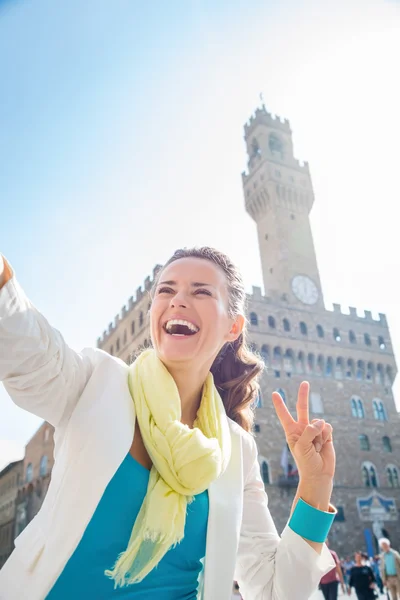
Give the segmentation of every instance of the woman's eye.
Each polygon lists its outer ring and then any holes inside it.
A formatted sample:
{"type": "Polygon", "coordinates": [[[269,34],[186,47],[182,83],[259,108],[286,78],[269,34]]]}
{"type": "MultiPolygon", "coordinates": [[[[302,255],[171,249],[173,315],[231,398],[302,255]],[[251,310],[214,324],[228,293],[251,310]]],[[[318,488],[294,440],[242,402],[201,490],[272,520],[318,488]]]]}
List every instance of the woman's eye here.
{"type": "Polygon", "coordinates": [[[159,295],[161,293],[173,293],[173,290],[170,288],[166,287],[163,287],[158,290],[159,295]]]}
{"type": "Polygon", "coordinates": [[[195,294],[207,294],[205,295],[211,296],[211,294],[209,290],[203,289],[199,289],[197,290],[196,290],[195,294]]]}

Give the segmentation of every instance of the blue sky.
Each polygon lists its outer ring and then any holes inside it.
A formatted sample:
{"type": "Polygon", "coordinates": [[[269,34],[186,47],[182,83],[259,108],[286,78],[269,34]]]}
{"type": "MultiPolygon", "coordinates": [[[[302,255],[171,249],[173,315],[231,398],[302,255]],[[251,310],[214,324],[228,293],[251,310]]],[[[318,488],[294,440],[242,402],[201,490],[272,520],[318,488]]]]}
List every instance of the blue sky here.
{"type": "MultiPolygon", "coordinates": [[[[0,3],[0,175],[2,230],[0,250],[10,259],[24,288],[37,306],[75,349],[92,345],[157,262],[163,262],[178,245],[210,244],[230,253],[242,269],[248,290],[262,283],[255,226],[244,211],[240,174],[246,163],[242,126],[256,107],[262,90],[267,108],[291,120],[296,156],[309,161],[316,195],[312,224],[327,307],[332,301],[387,314],[398,356],[400,351],[399,291],[396,277],[400,263],[397,245],[399,208],[398,147],[400,133],[398,63],[400,52],[400,4],[373,0],[327,2],[283,0],[277,3],[258,0],[141,2],[127,1],[25,1],[0,3]]],[[[4,462],[18,454],[41,421],[15,407],[0,388],[0,451],[4,462]]]]}

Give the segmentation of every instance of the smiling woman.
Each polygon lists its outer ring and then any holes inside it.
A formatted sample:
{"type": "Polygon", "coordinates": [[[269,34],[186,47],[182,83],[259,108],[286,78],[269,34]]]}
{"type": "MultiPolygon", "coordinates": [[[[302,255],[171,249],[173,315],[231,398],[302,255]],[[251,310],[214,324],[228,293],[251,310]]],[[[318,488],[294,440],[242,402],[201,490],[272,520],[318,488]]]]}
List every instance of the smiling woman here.
{"type": "Polygon", "coordinates": [[[47,495],[39,513],[15,541],[15,550],[0,572],[0,598],[20,600],[29,588],[29,600],[106,599],[122,598],[177,600],[230,600],[233,580],[237,580],[244,597],[254,600],[308,600],[322,576],[333,566],[324,541],[335,513],[329,504],[335,463],[331,426],[323,421],[309,421],[307,382],[300,385],[297,403],[297,421],[292,417],[279,393],[273,393],[273,402],[301,479],[288,525],[280,538],[275,528],[261,476],[254,437],[250,434],[262,363],[246,346],[245,293],[241,276],[227,256],[210,248],[176,251],[159,274],[152,291],[150,322],[153,348],[144,350],[131,366],[99,349],[72,350],[26,297],[8,263],[0,256],[0,378],[15,403],[55,426],[55,462],[47,495]]]}

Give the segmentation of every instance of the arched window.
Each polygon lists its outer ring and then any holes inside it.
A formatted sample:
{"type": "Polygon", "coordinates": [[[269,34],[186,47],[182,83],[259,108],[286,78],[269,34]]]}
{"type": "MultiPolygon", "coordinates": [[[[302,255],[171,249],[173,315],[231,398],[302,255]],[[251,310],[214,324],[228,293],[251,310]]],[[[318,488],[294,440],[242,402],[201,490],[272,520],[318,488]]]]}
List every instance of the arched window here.
{"type": "Polygon", "coordinates": [[[274,328],[276,327],[276,323],[274,317],[270,316],[268,318],[268,324],[270,328],[274,328]]]}
{"type": "Polygon", "coordinates": [[[374,366],[372,362],[368,362],[367,365],[366,375],[366,379],[369,381],[373,381],[374,373],[374,366]]]}
{"type": "Polygon", "coordinates": [[[317,325],[317,333],[318,337],[323,338],[324,336],[324,331],[322,326],[321,325],[317,325]]]}
{"type": "Polygon", "coordinates": [[[357,403],[355,399],[353,398],[351,401],[351,408],[352,416],[356,418],[358,418],[358,412],[357,403]]]}
{"type": "Polygon", "coordinates": [[[283,145],[281,140],[280,140],[278,136],[273,133],[272,132],[269,136],[269,148],[271,152],[274,155],[278,155],[282,160],[283,156],[283,145]]]}
{"type": "Polygon", "coordinates": [[[393,487],[398,488],[400,487],[399,480],[399,476],[398,471],[396,467],[393,467],[392,469],[393,483],[393,487]]]}
{"type": "Polygon", "coordinates": [[[119,352],[120,348],[120,339],[118,338],[116,342],[116,352],[119,352]]]}
{"type": "Polygon", "coordinates": [[[258,317],[256,313],[255,312],[251,312],[250,315],[250,324],[253,326],[258,326],[258,317]]]}
{"type": "Polygon", "coordinates": [[[111,345],[110,350],[110,355],[114,355],[114,349],[113,345],[111,345]]]}
{"type": "Polygon", "coordinates": [[[275,347],[273,353],[273,359],[272,363],[274,368],[280,369],[282,364],[282,355],[280,347],[275,347]]]}
{"type": "Polygon", "coordinates": [[[358,418],[362,419],[365,418],[365,413],[362,401],[361,399],[358,399],[357,403],[358,417],[358,418]]]}
{"type": "Polygon", "coordinates": [[[336,342],[340,342],[341,340],[340,332],[338,328],[334,328],[333,331],[333,337],[336,342]]]}
{"type": "Polygon", "coordinates": [[[384,350],[386,349],[386,345],[383,337],[382,336],[378,336],[378,343],[380,350],[384,350]]]}
{"type": "Polygon", "coordinates": [[[380,418],[379,409],[377,401],[374,400],[373,403],[373,408],[374,418],[377,420],[381,419],[380,418]]]}
{"type": "Polygon", "coordinates": [[[376,371],[375,382],[379,385],[383,385],[384,383],[384,369],[382,364],[378,364],[377,367],[376,371]]]}
{"type": "Polygon", "coordinates": [[[390,385],[393,383],[393,372],[391,367],[389,366],[387,366],[386,369],[386,382],[389,386],[390,385]]]}
{"type": "Polygon", "coordinates": [[[284,358],[284,370],[289,374],[293,372],[294,370],[295,364],[293,351],[291,349],[287,349],[285,353],[284,358]]]}
{"type": "Polygon", "coordinates": [[[325,368],[324,361],[324,357],[321,355],[319,355],[317,360],[316,371],[317,375],[322,376],[324,373],[324,366],[325,368]]]}
{"type": "Polygon", "coordinates": [[[328,357],[327,359],[325,373],[326,376],[332,376],[333,368],[333,361],[332,357],[328,357]]]}
{"type": "Polygon", "coordinates": [[[123,340],[123,344],[125,345],[127,341],[127,332],[125,328],[124,333],[123,340]]]}
{"type": "Polygon", "coordinates": [[[268,465],[266,461],[263,461],[262,464],[262,477],[264,484],[268,485],[270,482],[269,473],[269,469],[268,465]]]}
{"type": "Polygon", "coordinates": [[[315,359],[314,354],[310,353],[309,353],[307,357],[307,372],[309,373],[313,373],[314,371],[315,363],[315,359]]]}
{"type": "Polygon", "coordinates": [[[369,470],[370,479],[371,483],[371,487],[377,488],[378,486],[378,481],[375,467],[373,466],[371,466],[369,470]]]}
{"type": "Polygon", "coordinates": [[[364,340],[366,345],[369,346],[371,345],[371,339],[369,334],[367,333],[365,333],[364,336],[364,340]]]}
{"type": "MultiPolygon", "coordinates": [[[[377,399],[374,399],[374,403],[376,403],[377,411],[377,416],[378,420],[385,421],[387,420],[387,417],[385,408],[383,403],[379,398],[375,398],[377,399]]],[[[375,408],[374,411],[375,413],[375,408]]]]}
{"type": "Polygon", "coordinates": [[[296,365],[296,369],[297,373],[304,373],[305,365],[305,356],[303,351],[300,351],[298,354],[296,365]]]}
{"type": "Polygon", "coordinates": [[[390,453],[392,452],[392,448],[390,438],[387,436],[383,436],[382,439],[383,447],[384,451],[390,453]]]}
{"type": "Polygon", "coordinates": [[[368,451],[370,450],[370,446],[369,439],[367,435],[361,434],[359,437],[360,449],[364,451],[368,451]]]}
{"type": "Polygon", "coordinates": [[[323,404],[321,396],[319,393],[311,392],[310,397],[310,409],[312,413],[321,414],[324,412],[323,404]]]}
{"type": "Polygon", "coordinates": [[[269,365],[270,359],[269,348],[268,346],[264,344],[261,349],[261,356],[265,364],[265,365],[269,365]]]}
{"type": "Polygon", "coordinates": [[[354,360],[352,359],[348,359],[347,361],[346,378],[348,379],[352,379],[354,376],[355,369],[354,364],[354,360]]]}
{"type": "Polygon", "coordinates": [[[336,360],[335,377],[338,379],[342,379],[344,375],[344,360],[342,357],[338,357],[336,360]]]}
{"type": "Polygon", "coordinates": [[[258,142],[256,138],[253,138],[251,145],[252,155],[253,156],[255,156],[261,154],[260,148],[258,142]]]}
{"type": "Polygon", "coordinates": [[[44,454],[41,458],[40,465],[40,469],[39,473],[41,477],[45,477],[47,474],[48,461],[48,457],[45,455],[44,454]]]}
{"type": "Polygon", "coordinates": [[[290,327],[290,323],[288,319],[286,318],[284,318],[283,321],[283,327],[285,331],[289,332],[291,328],[290,327]]]}
{"type": "Polygon", "coordinates": [[[364,379],[365,369],[364,361],[360,360],[357,363],[357,367],[356,376],[357,380],[362,380],[364,379]]]}
{"type": "Polygon", "coordinates": [[[285,404],[287,404],[287,400],[285,391],[281,388],[277,388],[275,391],[279,393],[283,400],[285,404]]]}
{"type": "Polygon", "coordinates": [[[141,327],[143,326],[143,322],[144,316],[143,318],[143,313],[141,310],[139,317],[139,326],[141,327]]]}
{"type": "Polygon", "coordinates": [[[356,338],[355,334],[351,329],[349,332],[349,339],[350,343],[356,343],[356,338]]]}
{"type": "Polygon", "coordinates": [[[390,467],[387,467],[386,471],[389,487],[396,487],[394,486],[392,470],[390,467]]]}
{"type": "Polygon", "coordinates": [[[371,487],[370,477],[369,476],[369,472],[366,466],[363,466],[362,469],[362,475],[363,483],[365,487],[371,487]]]}
{"type": "Polygon", "coordinates": [[[33,467],[32,463],[29,463],[26,468],[26,483],[30,483],[33,479],[33,467]]]}
{"type": "Polygon", "coordinates": [[[307,328],[307,324],[306,326],[305,322],[300,322],[300,331],[303,335],[307,335],[308,331],[307,328]]]}
{"type": "Polygon", "coordinates": [[[131,325],[131,334],[134,335],[135,331],[135,322],[136,321],[132,320],[131,325]]]}

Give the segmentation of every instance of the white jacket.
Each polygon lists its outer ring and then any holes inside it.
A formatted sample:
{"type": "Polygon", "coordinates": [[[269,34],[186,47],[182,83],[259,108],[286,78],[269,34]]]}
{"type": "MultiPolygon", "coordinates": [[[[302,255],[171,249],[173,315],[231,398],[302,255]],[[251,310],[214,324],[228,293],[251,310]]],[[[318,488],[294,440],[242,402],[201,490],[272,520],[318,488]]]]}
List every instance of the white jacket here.
{"type": "MultiPolygon", "coordinates": [[[[17,405],[51,423],[55,428],[55,460],[50,485],[41,510],[15,541],[15,549],[0,573],[0,600],[44,600],[78,544],[106,487],[128,452],[132,443],[135,421],[134,405],[127,386],[128,366],[123,362],[97,349],[86,349],[79,354],[68,347],[62,337],[31,304],[14,277],[0,291],[0,377],[13,400],[17,405]]],[[[254,439],[234,422],[229,421],[232,439],[232,456],[227,471],[209,487],[209,514],[205,563],[199,596],[203,600],[230,600],[233,579],[238,581],[245,600],[307,600],[316,588],[321,577],[334,566],[327,547],[320,556],[299,536],[287,527],[279,538],[268,508],[267,497],[261,478],[254,439]]]]}

